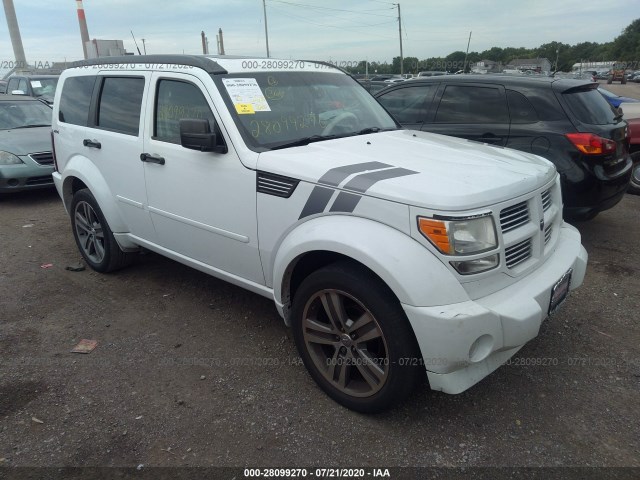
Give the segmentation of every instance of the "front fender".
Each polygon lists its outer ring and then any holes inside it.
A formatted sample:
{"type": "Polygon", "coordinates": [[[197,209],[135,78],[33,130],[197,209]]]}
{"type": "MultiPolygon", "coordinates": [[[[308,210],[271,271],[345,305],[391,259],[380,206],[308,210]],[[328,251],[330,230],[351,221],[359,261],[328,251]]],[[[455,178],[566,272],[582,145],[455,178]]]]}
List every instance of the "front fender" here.
{"type": "Polygon", "coordinates": [[[96,199],[102,212],[105,217],[110,228],[115,233],[123,233],[129,231],[118,209],[113,195],[101,173],[97,167],[89,160],[85,157],[77,155],[71,158],[64,168],[64,174],[62,180],[62,184],[63,200],[67,211],[69,211],[73,195],[72,183],[76,178],[84,183],[96,199]]]}
{"type": "Polygon", "coordinates": [[[366,266],[380,277],[394,293],[401,303],[414,306],[435,306],[463,302],[469,299],[464,289],[437,257],[418,242],[400,231],[378,222],[352,216],[333,215],[318,217],[303,223],[289,233],[280,245],[275,256],[273,272],[274,298],[279,307],[285,304],[288,297],[283,288],[284,281],[291,268],[300,257],[306,253],[316,251],[329,251],[344,255],[366,266]]]}

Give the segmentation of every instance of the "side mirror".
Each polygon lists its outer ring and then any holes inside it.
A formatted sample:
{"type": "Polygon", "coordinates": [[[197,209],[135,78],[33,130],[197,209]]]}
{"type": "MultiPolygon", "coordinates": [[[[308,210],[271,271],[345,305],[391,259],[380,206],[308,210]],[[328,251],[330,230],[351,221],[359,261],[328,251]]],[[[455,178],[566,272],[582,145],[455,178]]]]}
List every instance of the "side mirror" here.
{"type": "Polygon", "coordinates": [[[14,95],[26,95],[26,93],[24,91],[20,90],[14,90],[10,93],[14,95]]]}
{"type": "Polygon", "coordinates": [[[224,141],[215,134],[211,132],[210,128],[209,121],[205,119],[184,119],[179,121],[181,145],[186,148],[204,152],[227,153],[228,149],[224,141]]]}

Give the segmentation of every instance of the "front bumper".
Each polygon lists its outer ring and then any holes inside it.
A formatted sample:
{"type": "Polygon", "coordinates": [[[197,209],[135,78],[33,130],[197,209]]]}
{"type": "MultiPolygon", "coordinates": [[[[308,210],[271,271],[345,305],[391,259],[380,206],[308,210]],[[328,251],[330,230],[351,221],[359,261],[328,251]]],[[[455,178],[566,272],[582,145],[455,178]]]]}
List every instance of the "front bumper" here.
{"type": "Polygon", "coordinates": [[[45,188],[53,187],[53,180],[51,175],[54,170],[52,166],[44,166],[38,165],[33,162],[33,164],[7,165],[0,166],[0,193],[8,193],[26,190],[45,188]]]}
{"type": "Polygon", "coordinates": [[[569,269],[573,270],[570,287],[571,291],[582,284],[587,264],[587,252],[581,244],[579,231],[567,224],[563,224],[554,253],[538,268],[515,283],[495,293],[479,299],[445,306],[427,307],[403,306],[418,340],[431,388],[452,394],[461,393],[495,370],[512,356],[528,341],[537,336],[541,323],[547,316],[552,288],[569,269]]]}

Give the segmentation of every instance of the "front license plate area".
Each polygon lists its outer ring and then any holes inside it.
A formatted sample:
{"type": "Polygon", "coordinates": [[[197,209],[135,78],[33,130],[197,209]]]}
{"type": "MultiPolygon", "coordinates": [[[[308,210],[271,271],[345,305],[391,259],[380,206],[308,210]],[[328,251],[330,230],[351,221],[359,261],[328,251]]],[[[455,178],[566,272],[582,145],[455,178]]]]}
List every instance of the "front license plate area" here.
{"type": "Polygon", "coordinates": [[[554,286],[551,291],[550,303],[548,313],[550,315],[554,313],[557,310],[567,297],[570,289],[570,284],[572,272],[572,269],[569,269],[560,279],[554,286]]]}

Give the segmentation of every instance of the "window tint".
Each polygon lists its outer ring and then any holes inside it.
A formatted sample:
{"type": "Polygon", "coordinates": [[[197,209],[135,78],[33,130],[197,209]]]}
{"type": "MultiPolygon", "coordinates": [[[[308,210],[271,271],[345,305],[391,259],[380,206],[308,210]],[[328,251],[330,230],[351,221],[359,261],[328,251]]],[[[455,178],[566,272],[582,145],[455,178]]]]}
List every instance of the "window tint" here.
{"type": "Polygon", "coordinates": [[[435,123],[509,123],[506,103],[498,88],[471,86],[460,86],[448,85],[443,95],[436,114],[435,123]]]}
{"type": "Polygon", "coordinates": [[[59,121],[76,125],[87,126],[89,110],[94,85],[96,76],[80,76],[67,78],[64,83],[60,99],[59,114],[59,121]]]}
{"type": "Polygon", "coordinates": [[[199,88],[192,84],[180,81],[166,80],[161,80],[158,85],[155,112],[154,138],[163,141],[180,144],[180,135],[179,120],[184,119],[207,119],[212,132],[214,128],[214,117],[205,98],[199,88]]]}
{"type": "Polygon", "coordinates": [[[402,124],[409,123],[419,123],[426,120],[426,108],[433,96],[437,83],[430,85],[425,85],[401,88],[392,91],[378,98],[378,101],[402,124]]]}
{"type": "Polygon", "coordinates": [[[563,97],[569,106],[570,110],[580,122],[593,125],[603,125],[616,123],[614,110],[603,96],[595,88],[587,88],[589,89],[575,90],[563,94],[563,97]]]}
{"type": "Polygon", "coordinates": [[[518,124],[536,123],[538,119],[537,113],[527,98],[523,95],[517,92],[511,90],[507,90],[507,97],[511,119],[511,123],[518,124]]]}
{"type": "Polygon", "coordinates": [[[132,135],[138,135],[142,100],[144,85],[144,78],[124,77],[108,77],[104,79],[98,110],[98,120],[97,124],[99,127],[132,135]]]}

